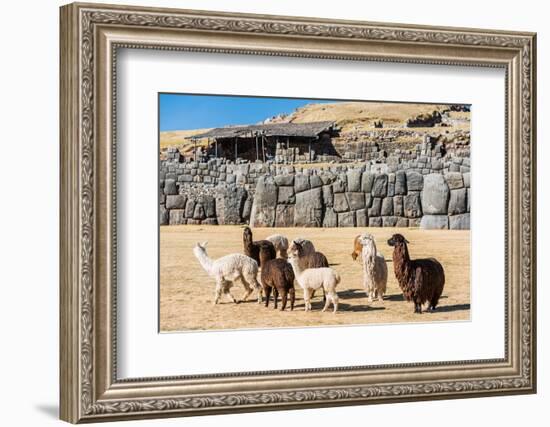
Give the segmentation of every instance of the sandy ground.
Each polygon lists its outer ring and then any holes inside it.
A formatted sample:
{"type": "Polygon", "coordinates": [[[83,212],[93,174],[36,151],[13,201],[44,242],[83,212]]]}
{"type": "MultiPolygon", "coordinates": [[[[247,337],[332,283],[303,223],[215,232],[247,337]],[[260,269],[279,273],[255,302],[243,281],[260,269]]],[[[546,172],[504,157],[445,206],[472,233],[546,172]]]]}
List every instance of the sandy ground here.
{"type": "MultiPolygon", "coordinates": [[[[294,311],[290,311],[288,306],[285,312],[273,309],[272,301],[269,308],[257,304],[254,293],[246,302],[236,304],[223,300],[221,304],[213,305],[214,289],[214,280],[207,275],[191,252],[196,242],[208,241],[208,255],[213,258],[236,252],[242,252],[242,226],[200,226],[183,225],[161,227],[160,240],[160,328],[161,332],[192,330],[289,327],[352,324],[470,320],[470,231],[451,231],[384,228],[330,228],[262,228],[253,230],[255,239],[261,239],[275,233],[283,234],[289,238],[303,237],[313,241],[317,249],[326,255],[332,267],[341,274],[342,280],[337,289],[340,300],[339,310],[335,315],[331,312],[321,312],[322,296],[319,291],[313,301],[313,312],[304,312],[302,290],[296,285],[296,303],[294,311]],[[413,314],[413,304],[404,301],[393,272],[392,251],[385,241],[396,232],[402,233],[410,242],[409,251],[412,258],[437,257],[445,268],[446,282],[438,310],[433,313],[413,314]],[[359,261],[353,261],[350,255],[354,236],[367,230],[375,236],[379,249],[386,258],[389,273],[387,294],[383,302],[368,303],[362,285],[362,269],[359,261]]],[[[245,289],[238,283],[232,289],[234,295],[239,299],[245,289]]]]}

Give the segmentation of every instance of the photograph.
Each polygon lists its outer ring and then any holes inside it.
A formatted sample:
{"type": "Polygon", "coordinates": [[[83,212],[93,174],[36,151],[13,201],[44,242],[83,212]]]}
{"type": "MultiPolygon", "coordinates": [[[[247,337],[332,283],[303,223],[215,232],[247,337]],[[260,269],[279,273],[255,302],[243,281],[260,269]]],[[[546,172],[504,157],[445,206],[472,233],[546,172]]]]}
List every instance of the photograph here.
{"type": "Polygon", "coordinates": [[[468,321],[471,315],[470,284],[470,196],[471,104],[416,103],[331,99],[310,99],[206,94],[158,93],[159,143],[159,332],[171,332],[454,321],[468,321]]]}

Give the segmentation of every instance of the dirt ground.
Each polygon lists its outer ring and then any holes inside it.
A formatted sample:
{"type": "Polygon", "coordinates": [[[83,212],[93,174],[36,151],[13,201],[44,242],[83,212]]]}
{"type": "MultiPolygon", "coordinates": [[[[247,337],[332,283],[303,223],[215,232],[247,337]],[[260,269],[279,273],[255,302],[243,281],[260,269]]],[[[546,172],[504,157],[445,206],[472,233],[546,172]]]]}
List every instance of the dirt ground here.
{"type": "MultiPolygon", "coordinates": [[[[384,228],[264,228],[254,229],[254,240],[262,239],[272,234],[279,233],[291,238],[303,237],[313,241],[317,250],[326,255],[332,267],[340,273],[342,279],[337,289],[340,300],[339,310],[335,315],[331,312],[322,312],[322,293],[318,292],[313,301],[313,312],[304,312],[303,294],[300,287],[296,284],[296,305],[292,313],[287,305],[286,312],[273,309],[273,302],[268,309],[257,303],[254,294],[245,302],[237,304],[222,299],[222,304],[213,305],[215,281],[208,276],[192,253],[192,248],[196,242],[208,241],[208,254],[212,259],[236,252],[242,253],[242,226],[229,226],[182,225],[160,227],[160,332],[194,330],[293,327],[352,324],[470,320],[470,231],[454,231],[384,228]],[[445,288],[437,311],[432,313],[413,314],[413,303],[404,301],[393,272],[392,249],[386,242],[391,235],[400,232],[410,241],[409,251],[412,258],[435,257],[443,264],[446,276],[445,288]],[[388,265],[388,287],[384,301],[369,303],[362,287],[362,268],[359,261],[353,261],[351,255],[353,239],[358,233],[369,231],[376,238],[378,250],[384,254],[388,265]]],[[[232,289],[234,295],[239,299],[245,291],[239,282],[232,289]]]]}

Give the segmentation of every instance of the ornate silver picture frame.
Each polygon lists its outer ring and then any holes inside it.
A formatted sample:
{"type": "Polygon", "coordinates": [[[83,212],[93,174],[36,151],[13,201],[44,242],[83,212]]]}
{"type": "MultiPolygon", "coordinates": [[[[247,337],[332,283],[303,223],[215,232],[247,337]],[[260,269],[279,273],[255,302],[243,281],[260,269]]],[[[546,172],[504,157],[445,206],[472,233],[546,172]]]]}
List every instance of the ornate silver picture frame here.
{"type": "Polygon", "coordinates": [[[71,423],[304,408],[527,393],[536,392],[536,99],[536,35],[531,33],[301,18],[76,3],[61,7],[61,72],[60,89],[61,180],[60,229],[60,418],[71,423]],[[506,136],[505,183],[505,248],[501,249],[505,267],[505,326],[504,357],[500,359],[355,366],[278,371],[224,373],[190,376],[121,379],[117,376],[116,197],[116,72],[117,50],[123,48],[313,58],[456,66],[497,67],[505,71],[506,136]]]}

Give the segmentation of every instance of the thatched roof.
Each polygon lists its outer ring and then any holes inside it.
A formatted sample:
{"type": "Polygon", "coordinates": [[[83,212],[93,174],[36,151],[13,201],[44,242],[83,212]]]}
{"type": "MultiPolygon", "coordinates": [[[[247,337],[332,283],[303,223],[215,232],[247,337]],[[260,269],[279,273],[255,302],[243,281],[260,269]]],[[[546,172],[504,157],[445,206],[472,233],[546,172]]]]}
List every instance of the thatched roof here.
{"type": "Polygon", "coordinates": [[[250,138],[256,135],[290,137],[309,137],[314,138],[325,132],[331,132],[336,131],[334,121],[319,121],[321,122],[297,123],[285,123],[265,124],[245,126],[240,126],[216,128],[204,133],[192,136],[198,139],[205,138],[250,138]]]}

